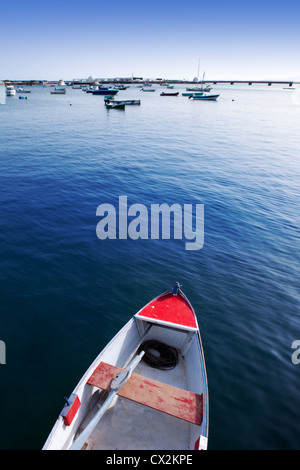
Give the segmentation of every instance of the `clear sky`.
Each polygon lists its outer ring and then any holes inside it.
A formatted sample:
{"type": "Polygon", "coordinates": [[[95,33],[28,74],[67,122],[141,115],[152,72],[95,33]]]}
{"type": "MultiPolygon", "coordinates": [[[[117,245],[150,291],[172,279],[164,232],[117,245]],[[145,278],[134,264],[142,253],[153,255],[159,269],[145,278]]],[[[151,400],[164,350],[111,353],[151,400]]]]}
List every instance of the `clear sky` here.
{"type": "Polygon", "coordinates": [[[146,78],[172,78],[192,80],[196,76],[200,59],[200,79],[204,71],[206,80],[236,79],[255,80],[300,79],[300,0],[277,1],[265,0],[219,0],[207,1],[193,0],[187,1],[154,0],[142,1],[122,0],[106,1],[98,0],[80,1],[76,0],[24,1],[17,0],[13,2],[2,2],[0,14],[0,79],[46,79],[50,80],[95,77],[100,78],[140,76],[146,78]]]}

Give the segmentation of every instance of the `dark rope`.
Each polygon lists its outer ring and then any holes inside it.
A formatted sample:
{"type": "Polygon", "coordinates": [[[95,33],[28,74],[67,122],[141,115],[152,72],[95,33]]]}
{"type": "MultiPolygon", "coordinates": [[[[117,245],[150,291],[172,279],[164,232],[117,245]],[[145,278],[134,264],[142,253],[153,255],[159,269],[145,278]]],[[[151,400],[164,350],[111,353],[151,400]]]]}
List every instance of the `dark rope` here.
{"type": "Polygon", "coordinates": [[[169,370],[175,368],[178,361],[178,351],[174,348],[156,340],[150,340],[143,343],[139,348],[138,353],[142,350],[146,351],[145,352],[143,359],[147,364],[154,368],[165,370],[169,370]],[[153,352],[151,351],[155,351],[159,353],[159,356],[153,352]]]}

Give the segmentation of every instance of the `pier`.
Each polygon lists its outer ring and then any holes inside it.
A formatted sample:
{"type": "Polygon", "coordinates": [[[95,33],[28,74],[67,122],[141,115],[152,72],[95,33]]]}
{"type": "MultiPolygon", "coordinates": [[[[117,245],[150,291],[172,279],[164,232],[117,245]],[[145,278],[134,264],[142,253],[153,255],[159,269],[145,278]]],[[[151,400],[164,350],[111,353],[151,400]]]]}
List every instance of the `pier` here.
{"type": "MultiPolygon", "coordinates": [[[[88,79],[65,80],[65,85],[92,85],[96,82],[101,85],[114,84],[142,84],[149,83],[157,85],[165,83],[172,84],[195,85],[199,83],[214,85],[222,84],[237,85],[242,84],[250,86],[259,84],[268,86],[277,85],[282,85],[287,87],[291,87],[300,83],[300,82],[288,81],[277,81],[271,80],[267,81],[257,80],[206,80],[197,82],[193,81],[173,79],[161,79],[163,78],[152,79],[136,78],[123,78],[95,79],[92,81],[86,80],[88,79]]],[[[38,80],[3,80],[6,84],[10,84],[18,86],[49,85],[58,83],[58,81],[38,80]]]]}

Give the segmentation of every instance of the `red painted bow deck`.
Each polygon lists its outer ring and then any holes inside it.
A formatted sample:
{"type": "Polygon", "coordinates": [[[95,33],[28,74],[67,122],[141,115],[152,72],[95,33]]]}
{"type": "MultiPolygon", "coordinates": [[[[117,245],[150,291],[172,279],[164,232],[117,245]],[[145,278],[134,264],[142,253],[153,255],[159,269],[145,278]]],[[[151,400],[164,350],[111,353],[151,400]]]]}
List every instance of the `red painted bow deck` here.
{"type": "Polygon", "coordinates": [[[144,307],[141,311],[136,314],[136,317],[139,318],[163,324],[177,326],[184,329],[191,330],[197,330],[198,327],[194,311],[188,301],[181,295],[174,296],[172,293],[168,293],[155,299],[144,307]]]}
{"type": "MultiPolygon", "coordinates": [[[[118,395],[147,406],[197,425],[201,425],[203,413],[203,396],[154,380],[134,373],[133,372],[130,378],[118,391],[118,395]]],[[[88,380],[87,383],[109,391],[111,382],[115,375],[119,373],[122,369],[103,362],[101,362],[88,380]]]]}

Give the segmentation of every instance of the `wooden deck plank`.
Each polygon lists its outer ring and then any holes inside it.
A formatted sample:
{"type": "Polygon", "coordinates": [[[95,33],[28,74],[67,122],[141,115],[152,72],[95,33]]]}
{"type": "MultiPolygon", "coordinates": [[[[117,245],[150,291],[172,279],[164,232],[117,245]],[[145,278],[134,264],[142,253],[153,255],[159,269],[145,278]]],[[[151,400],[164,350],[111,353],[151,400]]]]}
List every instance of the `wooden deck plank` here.
{"type": "MultiPolygon", "coordinates": [[[[203,395],[196,394],[140,375],[133,373],[130,378],[118,391],[118,395],[152,408],[192,423],[197,425],[201,425],[203,416],[203,395]]],[[[115,375],[119,373],[122,369],[116,367],[106,363],[101,362],[88,380],[87,383],[98,387],[102,389],[109,390],[111,381],[115,375]]]]}

